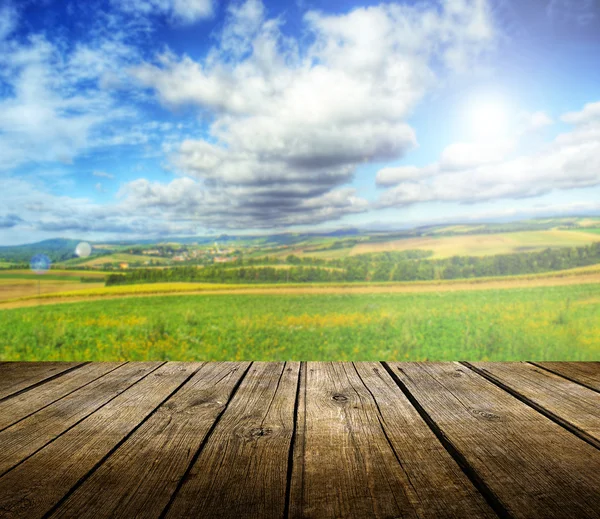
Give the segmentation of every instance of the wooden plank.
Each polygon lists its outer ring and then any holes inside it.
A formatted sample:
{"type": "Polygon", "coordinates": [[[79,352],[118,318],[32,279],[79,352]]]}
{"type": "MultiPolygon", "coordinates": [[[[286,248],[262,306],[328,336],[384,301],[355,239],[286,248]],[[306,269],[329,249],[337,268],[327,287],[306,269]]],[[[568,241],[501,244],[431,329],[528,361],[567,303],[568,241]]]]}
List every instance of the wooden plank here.
{"type": "Polygon", "coordinates": [[[41,383],[75,367],[84,365],[80,362],[7,362],[0,365],[0,399],[3,399],[37,384],[41,383]]]}
{"type": "Polygon", "coordinates": [[[288,458],[293,434],[294,408],[298,379],[299,363],[271,363],[254,364],[191,468],[167,513],[167,518],[194,517],[227,518],[281,518],[284,512],[286,495],[288,458]]]}
{"type": "Polygon", "coordinates": [[[426,414],[451,447],[461,456],[498,502],[513,518],[600,518],[600,451],[582,440],[474,372],[459,364],[404,363],[390,365],[399,382],[407,388],[422,412],[426,414]]]}
{"type": "Polygon", "coordinates": [[[407,493],[420,518],[456,518],[497,517],[493,511],[455,461],[448,453],[391,377],[380,363],[358,362],[353,365],[377,405],[376,411],[381,425],[410,483],[407,493]]]}
{"type": "Polygon", "coordinates": [[[418,517],[415,501],[414,490],[386,437],[378,418],[377,405],[351,363],[331,363],[309,362],[302,380],[301,396],[298,414],[290,504],[290,517],[297,518],[393,518],[398,517],[409,518],[418,517]]]}
{"type": "Polygon", "coordinates": [[[0,432],[0,476],[7,471],[48,443],[58,437],[71,427],[124,391],[137,381],[158,367],[161,363],[131,363],[123,366],[66,397],[50,405],[10,427],[0,432]]]}
{"type": "Polygon", "coordinates": [[[33,519],[42,517],[53,509],[66,494],[106,459],[115,448],[144,420],[191,376],[201,365],[194,363],[168,363],[152,372],[47,446],[0,478],[0,517],[33,519]]]}
{"type": "Polygon", "coordinates": [[[600,449],[600,394],[581,385],[530,364],[524,363],[497,363],[479,362],[477,363],[467,363],[481,374],[488,377],[519,398],[564,426],[596,447],[600,449]]]}
{"type": "Polygon", "coordinates": [[[33,413],[59,400],[122,365],[124,363],[90,363],[14,397],[0,402],[0,431],[33,413]]]}
{"type": "Polygon", "coordinates": [[[244,374],[250,362],[206,363],[190,381],[163,405],[133,434],[63,503],[52,517],[96,518],[101,517],[158,517],[167,505],[177,486],[214,422],[225,407],[236,385],[244,374]]]}
{"type": "Polygon", "coordinates": [[[600,362],[536,362],[532,364],[537,365],[585,386],[596,391],[600,391],[600,362]]]}

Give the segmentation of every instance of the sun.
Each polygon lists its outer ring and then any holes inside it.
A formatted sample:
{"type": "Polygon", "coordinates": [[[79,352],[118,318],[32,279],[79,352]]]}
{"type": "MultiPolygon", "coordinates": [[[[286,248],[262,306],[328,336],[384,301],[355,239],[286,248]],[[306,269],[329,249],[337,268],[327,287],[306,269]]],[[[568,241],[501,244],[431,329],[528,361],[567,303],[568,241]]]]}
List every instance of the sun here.
{"type": "Polygon", "coordinates": [[[468,118],[471,131],[476,140],[484,139],[497,138],[506,137],[509,131],[509,120],[507,107],[500,101],[486,101],[473,104],[469,110],[468,118]]]}

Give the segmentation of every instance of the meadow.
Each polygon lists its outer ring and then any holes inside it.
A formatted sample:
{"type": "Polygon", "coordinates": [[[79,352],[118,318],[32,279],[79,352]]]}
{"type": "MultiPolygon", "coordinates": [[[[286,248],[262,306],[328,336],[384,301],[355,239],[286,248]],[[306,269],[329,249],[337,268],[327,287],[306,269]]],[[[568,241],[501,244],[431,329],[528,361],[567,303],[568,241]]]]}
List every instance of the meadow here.
{"type": "Polygon", "coordinates": [[[473,291],[442,291],[426,293],[235,294],[188,295],[123,298],[0,310],[0,360],[112,360],[336,360],[396,360],[400,361],[435,360],[600,360],[600,284],[576,284],[567,286],[473,291]]]}

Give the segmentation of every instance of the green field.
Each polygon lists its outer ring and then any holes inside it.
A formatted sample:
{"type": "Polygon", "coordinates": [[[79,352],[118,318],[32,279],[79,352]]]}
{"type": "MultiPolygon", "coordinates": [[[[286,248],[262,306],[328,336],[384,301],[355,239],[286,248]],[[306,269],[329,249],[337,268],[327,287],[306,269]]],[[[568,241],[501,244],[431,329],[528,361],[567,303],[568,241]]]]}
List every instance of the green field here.
{"type": "Polygon", "coordinates": [[[575,231],[580,232],[591,233],[596,234],[600,234],[600,228],[587,228],[583,229],[578,229],[575,231]]]}
{"type": "Polygon", "coordinates": [[[553,287],[451,292],[374,294],[239,295],[185,295],[174,297],[145,297],[53,305],[0,311],[0,360],[255,360],[472,360],[600,360],[600,285],[590,284],[553,287]]]}

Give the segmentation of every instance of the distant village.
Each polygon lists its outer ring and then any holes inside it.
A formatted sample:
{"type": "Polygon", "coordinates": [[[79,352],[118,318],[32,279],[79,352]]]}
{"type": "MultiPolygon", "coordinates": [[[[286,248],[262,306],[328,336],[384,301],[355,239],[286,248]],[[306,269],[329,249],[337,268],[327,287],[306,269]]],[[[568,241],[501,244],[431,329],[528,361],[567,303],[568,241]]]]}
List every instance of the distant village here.
{"type": "MultiPolygon", "coordinates": [[[[159,263],[154,261],[153,258],[169,259],[169,262],[175,262],[180,263],[189,262],[205,264],[216,263],[225,263],[232,262],[238,259],[240,252],[238,249],[228,248],[220,248],[216,242],[213,247],[203,248],[191,248],[186,247],[174,248],[170,246],[160,246],[150,249],[143,249],[136,247],[123,251],[133,255],[142,255],[150,258],[142,263],[147,266],[151,266],[159,263]]],[[[118,264],[121,269],[126,269],[130,267],[130,263],[139,264],[139,262],[130,262],[124,261],[118,264]]],[[[165,264],[161,260],[160,264],[165,264]]]]}

